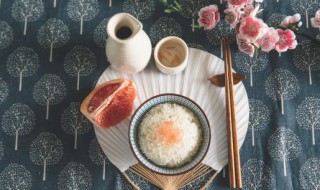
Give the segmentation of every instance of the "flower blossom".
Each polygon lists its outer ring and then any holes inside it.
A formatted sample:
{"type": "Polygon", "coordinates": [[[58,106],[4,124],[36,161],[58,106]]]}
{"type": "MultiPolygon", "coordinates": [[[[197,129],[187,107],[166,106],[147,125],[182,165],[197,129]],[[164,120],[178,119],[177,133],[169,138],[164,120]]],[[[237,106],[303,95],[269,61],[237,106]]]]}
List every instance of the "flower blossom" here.
{"type": "Polygon", "coordinates": [[[316,12],[315,17],[311,18],[311,23],[312,27],[317,28],[319,28],[320,31],[320,9],[316,12]]]}
{"type": "Polygon", "coordinates": [[[242,20],[239,30],[239,35],[243,38],[249,40],[255,41],[258,37],[259,38],[265,26],[264,22],[260,19],[250,16],[248,16],[242,20]]]}
{"type": "Polygon", "coordinates": [[[276,30],[279,36],[279,39],[275,46],[275,48],[279,53],[287,51],[289,49],[294,49],[296,47],[297,43],[295,33],[294,35],[293,31],[287,29],[287,30],[278,29],[276,30]]]}
{"type": "Polygon", "coordinates": [[[246,5],[243,9],[243,14],[241,15],[243,18],[251,15],[251,14],[255,9],[255,7],[253,5],[249,4],[250,5],[246,5]]]}
{"type": "Polygon", "coordinates": [[[255,49],[254,45],[249,42],[249,41],[245,39],[239,38],[239,36],[237,36],[237,43],[240,51],[241,51],[247,54],[251,57],[253,57],[254,53],[255,53],[255,49]]]}
{"type": "Polygon", "coordinates": [[[204,27],[206,29],[211,29],[215,28],[216,24],[220,19],[220,12],[219,14],[217,5],[212,5],[208,6],[201,8],[199,12],[199,16],[200,18],[198,20],[199,25],[204,27]]]}
{"type": "Polygon", "coordinates": [[[258,40],[257,38],[256,44],[261,47],[261,50],[267,52],[268,52],[275,48],[276,44],[279,40],[279,36],[276,30],[272,27],[268,28],[265,28],[262,35],[258,40]]]}
{"type": "Polygon", "coordinates": [[[228,8],[224,10],[225,16],[225,21],[229,24],[231,28],[235,28],[238,23],[239,23],[240,19],[240,9],[236,7],[232,6],[228,6],[228,8]]]}
{"type": "Polygon", "coordinates": [[[254,17],[256,17],[257,14],[263,11],[258,9],[260,8],[260,5],[257,5],[255,8],[252,4],[250,4],[246,5],[243,9],[243,11],[241,17],[244,18],[249,16],[254,17]]]}
{"type": "Polygon", "coordinates": [[[301,18],[301,15],[298,13],[294,14],[293,16],[289,16],[285,17],[283,21],[281,22],[280,26],[285,28],[289,28],[293,25],[298,23],[297,27],[298,26],[299,28],[302,24],[301,20],[300,22],[301,18]]]}

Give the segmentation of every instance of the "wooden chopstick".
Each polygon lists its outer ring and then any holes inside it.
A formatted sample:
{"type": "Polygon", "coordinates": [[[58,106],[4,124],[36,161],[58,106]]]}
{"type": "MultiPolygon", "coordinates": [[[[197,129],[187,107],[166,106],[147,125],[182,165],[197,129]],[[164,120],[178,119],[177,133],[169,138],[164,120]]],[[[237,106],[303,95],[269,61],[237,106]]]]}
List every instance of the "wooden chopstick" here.
{"type": "Polygon", "coordinates": [[[227,49],[229,53],[229,57],[228,55],[229,61],[228,63],[229,67],[229,75],[230,81],[229,79],[230,85],[229,84],[230,89],[230,93],[231,109],[232,127],[233,141],[233,145],[235,164],[235,168],[236,184],[236,188],[242,188],[241,168],[241,164],[240,159],[238,141],[237,134],[236,115],[234,99],[234,87],[233,83],[232,66],[232,57],[230,47],[229,40],[227,40],[227,49]]]}
{"type": "Polygon", "coordinates": [[[227,49],[226,38],[224,38],[223,43],[224,60],[225,64],[224,63],[225,69],[225,84],[226,104],[226,118],[227,126],[228,144],[228,148],[229,176],[229,181],[231,189],[236,187],[234,161],[233,141],[232,128],[232,121],[230,116],[231,110],[231,104],[229,96],[230,92],[229,83],[229,74],[228,76],[229,70],[228,72],[229,68],[227,63],[228,61],[228,55],[229,53],[227,49]]]}
{"type": "Polygon", "coordinates": [[[232,64],[232,59],[229,41],[228,38],[224,38],[224,47],[225,75],[226,79],[225,80],[226,101],[227,121],[228,137],[229,159],[229,168],[230,188],[242,188],[241,170],[241,166],[239,152],[237,133],[236,126],[236,116],[235,112],[234,93],[233,83],[232,64]]]}

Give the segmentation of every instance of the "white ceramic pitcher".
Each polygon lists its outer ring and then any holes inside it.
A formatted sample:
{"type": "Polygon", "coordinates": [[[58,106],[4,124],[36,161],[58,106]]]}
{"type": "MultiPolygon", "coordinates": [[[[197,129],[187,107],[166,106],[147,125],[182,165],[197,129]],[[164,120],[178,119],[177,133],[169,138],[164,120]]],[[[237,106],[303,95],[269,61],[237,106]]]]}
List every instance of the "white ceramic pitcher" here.
{"type": "Polygon", "coordinates": [[[137,73],[145,68],[149,62],[151,55],[152,51],[152,47],[151,42],[147,34],[142,30],[143,26],[142,23],[131,15],[126,13],[118,13],[110,18],[107,25],[107,29],[108,37],[106,47],[106,53],[108,60],[112,66],[122,73],[131,74],[137,73]]]}

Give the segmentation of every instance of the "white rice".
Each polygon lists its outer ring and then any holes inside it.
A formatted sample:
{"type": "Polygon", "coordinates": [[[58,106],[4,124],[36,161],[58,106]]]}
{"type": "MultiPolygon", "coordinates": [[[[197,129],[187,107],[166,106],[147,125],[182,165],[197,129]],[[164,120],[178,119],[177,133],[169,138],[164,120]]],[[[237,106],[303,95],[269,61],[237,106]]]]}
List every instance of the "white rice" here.
{"type": "Polygon", "coordinates": [[[145,156],[157,165],[169,167],[177,167],[182,165],[190,161],[197,152],[200,146],[201,142],[201,130],[199,122],[197,118],[192,111],[185,107],[177,104],[169,103],[164,103],[156,106],[149,111],[144,117],[139,127],[139,131],[138,135],[139,143],[141,149],[145,156]],[[173,126],[178,128],[181,133],[180,137],[178,142],[173,145],[169,145],[159,140],[157,129],[162,126],[164,121],[174,121],[173,126]]]}

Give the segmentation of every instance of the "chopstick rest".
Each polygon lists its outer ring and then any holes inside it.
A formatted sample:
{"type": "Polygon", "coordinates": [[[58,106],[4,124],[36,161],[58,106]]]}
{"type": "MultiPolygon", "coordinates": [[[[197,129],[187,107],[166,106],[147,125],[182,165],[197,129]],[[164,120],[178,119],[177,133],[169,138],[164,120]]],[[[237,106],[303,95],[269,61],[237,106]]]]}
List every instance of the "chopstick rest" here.
{"type": "MultiPolygon", "coordinates": [[[[216,86],[221,87],[225,87],[225,74],[223,73],[224,74],[215,75],[208,79],[210,82],[216,86]]],[[[241,83],[241,81],[246,79],[246,76],[244,74],[238,73],[233,73],[233,81],[234,85],[238,84],[240,81],[241,83]]]]}

